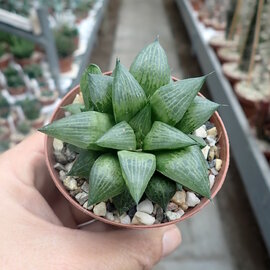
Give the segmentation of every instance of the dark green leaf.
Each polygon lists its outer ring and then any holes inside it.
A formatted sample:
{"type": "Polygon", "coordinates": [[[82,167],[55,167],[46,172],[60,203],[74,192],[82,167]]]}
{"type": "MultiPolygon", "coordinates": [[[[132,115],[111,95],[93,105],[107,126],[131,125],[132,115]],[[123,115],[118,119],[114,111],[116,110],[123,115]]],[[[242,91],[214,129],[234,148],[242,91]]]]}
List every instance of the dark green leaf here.
{"type": "Polygon", "coordinates": [[[203,138],[190,134],[187,135],[192,139],[198,144],[200,148],[204,148],[206,145],[206,143],[203,138]]]}
{"type": "Polygon", "coordinates": [[[81,111],[84,107],[84,105],[79,103],[73,103],[75,104],[70,104],[63,107],[62,108],[66,111],[71,113],[72,114],[77,114],[83,111],[81,111]]]}
{"type": "Polygon", "coordinates": [[[90,174],[89,181],[89,194],[88,205],[96,204],[102,201],[105,201],[116,196],[120,194],[124,191],[125,187],[125,182],[122,176],[121,169],[117,158],[111,154],[104,154],[97,159],[92,167],[90,174]]]}
{"type": "Polygon", "coordinates": [[[176,182],[176,188],[178,191],[182,191],[183,190],[183,186],[179,183],[176,182]]]}
{"type": "Polygon", "coordinates": [[[181,120],[183,116],[186,111],[201,88],[205,80],[206,76],[201,77],[193,78],[178,81],[174,83],[168,84],[158,89],[151,98],[150,101],[153,113],[156,119],[171,125],[173,126],[181,120]]]}
{"type": "Polygon", "coordinates": [[[123,176],[125,180],[127,186],[131,195],[137,204],[141,198],[146,188],[148,183],[154,172],[156,167],[156,161],[155,156],[151,154],[135,152],[125,151],[118,151],[118,155],[123,176]]]}
{"type": "Polygon", "coordinates": [[[178,149],[186,147],[195,144],[194,140],[193,140],[188,136],[177,129],[159,121],[155,121],[153,124],[152,128],[148,134],[146,136],[143,143],[143,149],[146,150],[173,149],[178,149]]]}
{"type": "Polygon", "coordinates": [[[144,91],[136,80],[120,62],[121,61],[117,60],[116,65],[115,72],[115,76],[113,81],[112,98],[113,108],[115,120],[116,122],[127,121],[127,122],[139,111],[146,105],[146,97],[144,91]]]}
{"type": "Polygon", "coordinates": [[[148,199],[162,207],[165,211],[166,209],[168,204],[170,200],[174,195],[176,191],[176,182],[172,181],[164,176],[160,175],[154,175],[151,179],[147,187],[145,192],[148,199]]]}
{"type": "Polygon", "coordinates": [[[120,194],[113,198],[113,203],[116,208],[118,211],[121,216],[124,212],[126,212],[131,208],[136,205],[136,204],[131,195],[127,187],[125,187],[125,190],[120,194]]]}
{"type": "Polygon", "coordinates": [[[100,138],[104,133],[112,127],[114,123],[110,115],[93,111],[84,112],[65,117],[43,127],[38,130],[50,136],[71,144],[83,149],[99,150],[102,149],[95,144],[96,140],[100,138]]]}
{"type": "Polygon", "coordinates": [[[96,144],[102,147],[115,149],[122,150],[136,150],[136,138],[134,132],[128,123],[124,121],[122,121],[114,126],[105,133],[102,137],[97,140],[96,144]]]}
{"type": "Polygon", "coordinates": [[[208,176],[207,164],[201,150],[197,145],[193,145],[181,150],[177,150],[169,152],[160,153],[156,155],[157,163],[157,170],[164,175],[173,180],[179,183],[197,193],[210,199],[210,186],[208,176]]]}

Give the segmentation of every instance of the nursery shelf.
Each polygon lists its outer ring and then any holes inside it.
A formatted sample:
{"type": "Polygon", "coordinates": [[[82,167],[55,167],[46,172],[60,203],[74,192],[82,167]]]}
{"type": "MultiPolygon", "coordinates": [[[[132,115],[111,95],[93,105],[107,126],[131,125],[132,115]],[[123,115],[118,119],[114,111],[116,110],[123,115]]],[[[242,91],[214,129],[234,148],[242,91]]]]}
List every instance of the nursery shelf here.
{"type": "Polygon", "coordinates": [[[193,48],[202,69],[205,75],[215,70],[215,74],[208,77],[207,82],[208,88],[214,100],[221,104],[226,104],[229,106],[221,108],[220,113],[226,127],[230,139],[231,149],[239,171],[242,177],[243,182],[263,237],[269,254],[270,254],[270,189],[270,169],[251,132],[250,126],[238,101],[233,92],[233,90],[228,81],[224,76],[222,72],[221,66],[213,50],[208,44],[207,39],[209,33],[204,33],[202,26],[193,10],[189,0],[176,0],[178,7],[183,19],[190,38],[192,43],[193,48]]]}

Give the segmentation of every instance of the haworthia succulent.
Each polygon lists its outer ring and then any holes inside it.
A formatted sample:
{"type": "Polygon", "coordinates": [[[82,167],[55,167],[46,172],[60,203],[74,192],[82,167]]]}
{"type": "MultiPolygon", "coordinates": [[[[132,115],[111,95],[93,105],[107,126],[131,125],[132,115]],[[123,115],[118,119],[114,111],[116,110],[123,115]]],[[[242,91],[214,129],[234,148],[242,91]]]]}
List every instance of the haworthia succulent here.
{"type": "Polygon", "coordinates": [[[127,122],[123,121],[114,126],[105,133],[102,137],[97,140],[96,144],[102,147],[115,149],[122,150],[136,150],[136,138],[133,130],[127,122]]]}
{"type": "Polygon", "coordinates": [[[112,88],[113,78],[109,76],[105,76],[97,74],[88,74],[90,96],[91,102],[93,105],[95,110],[101,112],[108,113],[112,114],[113,110],[112,109],[112,88]]]}
{"type": "Polygon", "coordinates": [[[93,64],[90,64],[86,70],[84,72],[81,77],[80,84],[80,90],[82,93],[85,106],[86,111],[87,110],[89,110],[92,108],[92,104],[90,98],[90,94],[88,80],[88,75],[89,73],[94,74],[102,74],[101,70],[100,69],[97,65],[93,64]]]}
{"type": "Polygon", "coordinates": [[[201,150],[198,146],[194,145],[181,150],[177,150],[169,152],[160,153],[156,155],[157,163],[157,171],[158,171],[169,178],[179,183],[197,193],[210,199],[210,186],[208,176],[207,164],[205,160],[201,150]]]}
{"type": "Polygon", "coordinates": [[[152,110],[156,119],[171,125],[173,126],[181,120],[183,116],[186,111],[201,88],[205,80],[206,76],[201,77],[193,78],[181,80],[171,84],[166,85],[158,89],[150,99],[152,110]]]}
{"type": "Polygon", "coordinates": [[[172,198],[176,191],[176,183],[162,175],[154,175],[151,179],[147,187],[145,192],[147,197],[153,202],[158,204],[160,206],[166,211],[167,206],[171,198],[172,198]]]}
{"type": "Polygon", "coordinates": [[[88,112],[84,112],[77,114],[72,115],[58,120],[39,129],[42,132],[52,137],[59,139],[63,141],[74,145],[80,148],[94,150],[98,150],[102,149],[95,144],[96,140],[100,138],[103,134],[113,126],[114,122],[109,114],[90,111],[88,112]]]}
{"type": "Polygon", "coordinates": [[[191,133],[205,123],[219,107],[219,104],[213,102],[208,100],[208,99],[202,97],[196,96],[195,98],[186,112],[180,122],[176,124],[176,127],[185,133],[191,133]]]}
{"type": "Polygon", "coordinates": [[[124,212],[126,212],[132,207],[136,205],[136,204],[134,200],[130,194],[130,193],[127,187],[126,187],[124,191],[120,194],[113,198],[113,203],[121,216],[124,212]]]}
{"type": "Polygon", "coordinates": [[[82,177],[88,179],[89,177],[90,171],[96,159],[98,158],[99,154],[98,152],[85,150],[80,152],[71,169],[68,173],[68,175],[82,177]]]}
{"type": "Polygon", "coordinates": [[[144,91],[139,84],[135,79],[123,65],[122,65],[118,59],[116,62],[115,74],[113,82],[112,95],[112,99],[114,115],[116,122],[127,121],[127,122],[139,111],[146,105],[146,97],[144,91]]]}
{"type": "Polygon", "coordinates": [[[117,157],[111,154],[104,154],[97,159],[92,167],[90,172],[89,183],[89,194],[88,205],[96,204],[102,201],[105,201],[120,194],[124,191],[125,187],[125,182],[122,176],[121,169],[117,157]]]}
{"type": "Polygon", "coordinates": [[[144,137],[145,137],[150,130],[151,128],[152,123],[151,118],[151,109],[150,104],[147,104],[144,108],[135,115],[129,122],[130,125],[133,129],[135,133],[137,142],[137,148],[141,149],[142,147],[144,137]]]}
{"type": "Polygon", "coordinates": [[[155,121],[150,131],[146,136],[143,143],[143,149],[146,150],[151,150],[172,149],[178,149],[186,147],[195,144],[195,141],[193,140],[188,136],[177,129],[167,124],[163,123],[159,121],[155,121]]]}
{"type": "Polygon", "coordinates": [[[130,68],[130,72],[140,84],[146,93],[147,97],[151,96],[157,89],[164,85],[168,84],[170,81],[170,69],[165,51],[161,46],[157,38],[156,41],[147,46],[137,55],[130,68]]]}
{"type": "Polygon", "coordinates": [[[146,188],[148,183],[154,172],[156,167],[156,160],[155,156],[151,154],[135,152],[125,151],[118,151],[118,155],[123,176],[130,193],[134,200],[137,204],[141,198],[146,188]]]}
{"type": "Polygon", "coordinates": [[[63,107],[62,108],[66,111],[71,113],[72,114],[77,114],[83,111],[80,110],[84,109],[84,105],[79,103],[73,103],[75,104],[70,104],[63,107]]]}
{"type": "Polygon", "coordinates": [[[200,148],[203,148],[207,145],[203,138],[196,136],[192,134],[188,134],[188,136],[192,139],[198,144],[200,148]]]}

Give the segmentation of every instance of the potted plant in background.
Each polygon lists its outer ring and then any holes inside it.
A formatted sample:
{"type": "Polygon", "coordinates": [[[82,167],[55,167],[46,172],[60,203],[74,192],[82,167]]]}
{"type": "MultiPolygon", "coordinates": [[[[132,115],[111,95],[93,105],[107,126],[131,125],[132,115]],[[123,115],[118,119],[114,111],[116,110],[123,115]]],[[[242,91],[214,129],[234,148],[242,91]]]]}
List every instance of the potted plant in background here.
{"type": "Polygon", "coordinates": [[[23,70],[25,74],[30,78],[28,79],[37,79],[38,81],[42,81],[43,79],[43,75],[41,67],[39,64],[30,64],[32,65],[28,65],[24,66],[23,70]]]}
{"type": "Polygon", "coordinates": [[[1,126],[5,125],[8,126],[8,124],[7,119],[10,113],[10,105],[6,98],[0,93],[0,122],[1,126]]]}
{"type": "Polygon", "coordinates": [[[200,210],[219,190],[224,180],[228,167],[229,149],[226,131],[219,116],[214,111],[218,108],[217,104],[197,95],[205,80],[206,76],[172,82],[170,74],[170,70],[165,52],[157,40],[139,53],[128,71],[118,60],[112,76],[108,73],[103,75],[97,65],[90,65],[81,78],[81,83],[66,95],[53,115],[51,123],[39,130],[50,136],[45,138],[45,151],[48,168],[57,187],[72,204],[86,214],[107,223],[118,226],[142,228],[163,226],[183,220],[200,210]],[[77,104],[79,95],[83,96],[83,104],[77,104]],[[65,117],[64,110],[70,111],[69,115],[65,117]],[[211,120],[207,122],[213,113],[211,120]]]}
{"type": "Polygon", "coordinates": [[[41,90],[40,92],[37,96],[37,100],[44,106],[50,105],[52,104],[57,100],[59,95],[57,91],[52,91],[48,89],[43,89],[45,90],[41,90]]]}
{"type": "Polygon", "coordinates": [[[73,39],[75,47],[75,49],[77,49],[79,45],[79,34],[78,30],[76,26],[68,25],[69,24],[64,24],[57,30],[60,32],[65,36],[67,36],[69,38],[73,39]]]}
{"type": "Polygon", "coordinates": [[[89,11],[92,7],[95,1],[96,0],[81,0],[79,1],[78,1],[76,6],[73,12],[76,18],[76,23],[80,23],[83,19],[87,18],[89,11]]]}

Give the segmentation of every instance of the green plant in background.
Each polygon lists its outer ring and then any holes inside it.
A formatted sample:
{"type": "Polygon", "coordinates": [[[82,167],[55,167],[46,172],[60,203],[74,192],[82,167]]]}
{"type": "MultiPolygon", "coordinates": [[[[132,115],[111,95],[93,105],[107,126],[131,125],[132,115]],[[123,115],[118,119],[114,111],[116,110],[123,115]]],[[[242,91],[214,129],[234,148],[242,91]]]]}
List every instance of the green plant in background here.
{"type": "Polygon", "coordinates": [[[71,26],[67,24],[63,24],[58,30],[60,32],[65,36],[69,37],[74,38],[78,36],[78,30],[76,26],[71,26]]]}
{"type": "Polygon", "coordinates": [[[55,38],[55,42],[59,57],[62,58],[68,57],[72,55],[75,49],[75,45],[72,37],[69,37],[58,31],[54,33],[55,38]]]}
{"type": "Polygon", "coordinates": [[[10,112],[10,105],[6,98],[0,93],[0,118],[7,118],[10,112]]]}
{"type": "Polygon", "coordinates": [[[6,52],[6,47],[5,43],[0,43],[0,59],[6,52]]]}
{"type": "Polygon", "coordinates": [[[14,76],[18,75],[18,71],[14,68],[11,66],[10,66],[6,68],[3,72],[5,76],[5,77],[14,76]]]}
{"type": "Polygon", "coordinates": [[[29,120],[35,120],[39,118],[40,117],[41,105],[38,100],[34,99],[32,99],[26,98],[25,100],[17,102],[17,105],[21,106],[22,109],[26,118],[29,120]]]}
{"type": "Polygon", "coordinates": [[[30,79],[36,79],[42,77],[42,70],[40,65],[38,64],[30,64],[32,65],[28,65],[23,68],[24,73],[27,74],[30,79]]]}
{"type": "Polygon", "coordinates": [[[129,71],[117,60],[112,76],[104,76],[96,65],[91,65],[82,75],[80,87],[83,95],[85,107],[82,112],[76,110],[73,115],[58,120],[40,129],[41,132],[82,149],[70,172],[71,175],[83,175],[89,178],[89,205],[104,201],[112,197],[114,204],[120,213],[139,203],[144,193],[152,201],[165,208],[176,190],[176,182],[203,196],[210,198],[210,189],[208,175],[207,164],[197,141],[192,139],[189,134],[206,122],[219,105],[201,97],[196,97],[207,76],[185,79],[175,82],[170,82],[170,70],[165,52],[157,40],[141,51],[133,62],[129,71]]]}
{"type": "Polygon", "coordinates": [[[29,122],[25,121],[22,121],[18,123],[16,127],[17,131],[24,135],[26,135],[30,132],[31,128],[31,124],[30,126],[29,122]]]}
{"type": "Polygon", "coordinates": [[[26,58],[30,58],[32,54],[34,51],[34,44],[31,42],[21,38],[14,36],[12,38],[12,43],[10,49],[10,50],[16,58],[21,59],[26,58]]]}
{"type": "Polygon", "coordinates": [[[11,44],[12,35],[6,32],[0,31],[0,42],[5,42],[3,43],[11,44]]]}
{"type": "Polygon", "coordinates": [[[20,75],[16,69],[10,66],[4,70],[4,74],[6,78],[7,84],[8,87],[15,88],[22,86],[26,85],[25,84],[23,80],[20,75]]]}
{"type": "Polygon", "coordinates": [[[52,97],[54,94],[54,92],[48,89],[44,89],[46,90],[41,91],[41,96],[44,97],[52,97]]]}

